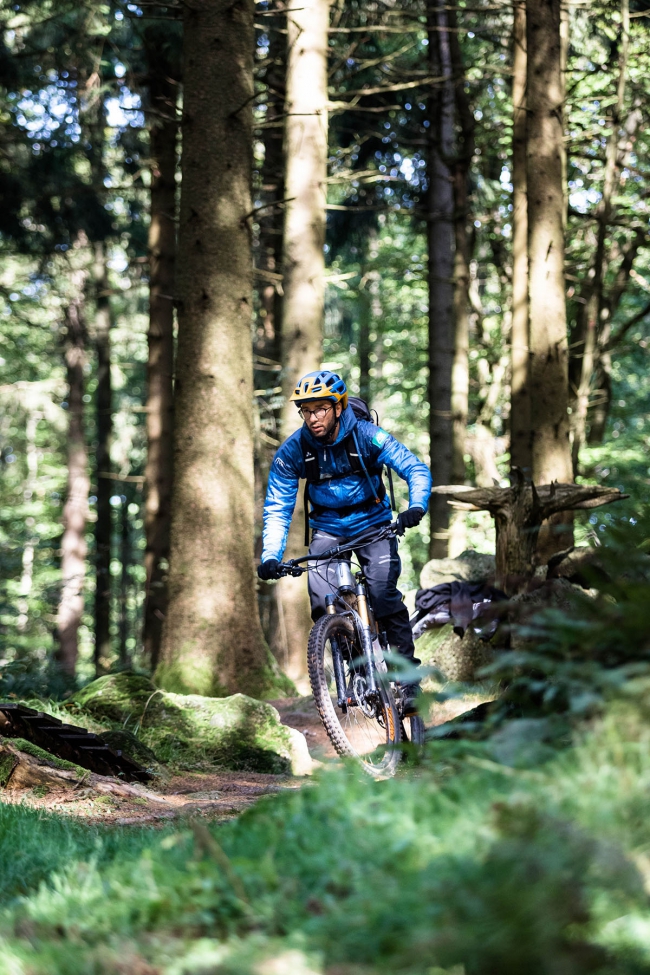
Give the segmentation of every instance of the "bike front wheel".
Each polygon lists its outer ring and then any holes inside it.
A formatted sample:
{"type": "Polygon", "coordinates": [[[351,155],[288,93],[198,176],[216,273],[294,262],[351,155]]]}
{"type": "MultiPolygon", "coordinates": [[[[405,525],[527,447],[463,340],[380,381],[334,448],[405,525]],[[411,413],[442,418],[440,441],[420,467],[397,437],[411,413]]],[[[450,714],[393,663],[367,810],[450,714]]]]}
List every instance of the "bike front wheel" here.
{"type": "Polygon", "coordinates": [[[329,738],[339,755],[356,758],[368,773],[378,778],[393,775],[400,761],[400,721],[394,697],[386,676],[374,669],[376,689],[374,693],[369,690],[367,664],[352,621],[342,616],[329,614],[320,618],[311,630],[307,655],[310,681],[316,705],[329,738]],[[339,704],[339,689],[344,684],[344,700],[339,704]],[[339,673],[339,688],[336,679],[337,668],[339,673]]]}

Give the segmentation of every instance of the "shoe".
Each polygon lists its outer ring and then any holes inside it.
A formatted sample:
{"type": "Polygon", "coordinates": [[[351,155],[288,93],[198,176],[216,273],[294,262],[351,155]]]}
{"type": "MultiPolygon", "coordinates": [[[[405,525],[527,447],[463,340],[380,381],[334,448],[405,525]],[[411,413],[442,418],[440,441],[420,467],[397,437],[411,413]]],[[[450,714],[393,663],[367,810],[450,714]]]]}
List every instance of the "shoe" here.
{"type": "Polygon", "coordinates": [[[403,717],[408,717],[418,715],[418,699],[421,693],[420,683],[402,684],[402,706],[401,708],[403,717]]]}

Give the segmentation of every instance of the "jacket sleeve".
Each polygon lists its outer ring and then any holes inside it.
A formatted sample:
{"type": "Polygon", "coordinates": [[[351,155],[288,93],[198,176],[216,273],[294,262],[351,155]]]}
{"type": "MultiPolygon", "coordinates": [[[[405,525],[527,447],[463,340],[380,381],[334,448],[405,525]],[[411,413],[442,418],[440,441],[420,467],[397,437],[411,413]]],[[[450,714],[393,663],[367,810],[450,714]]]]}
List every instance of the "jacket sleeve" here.
{"type": "Polygon", "coordinates": [[[379,465],[384,464],[396,472],[398,476],[407,482],[409,490],[409,507],[421,507],[426,513],[428,506],[432,484],[431,474],[427,465],[418,458],[404,445],[381,428],[377,428],[372,443],[375,448],[381,448],[375,462],[379,465]]]}
{"type": "Polygon", "coordinates": [[[301,470],[291,442],[285,442],[278,450],[271,465],[263,514],[263,547],[261,561],[272,559],[281,560],[286,545],[287,537],[296,501],[301,470]]]}

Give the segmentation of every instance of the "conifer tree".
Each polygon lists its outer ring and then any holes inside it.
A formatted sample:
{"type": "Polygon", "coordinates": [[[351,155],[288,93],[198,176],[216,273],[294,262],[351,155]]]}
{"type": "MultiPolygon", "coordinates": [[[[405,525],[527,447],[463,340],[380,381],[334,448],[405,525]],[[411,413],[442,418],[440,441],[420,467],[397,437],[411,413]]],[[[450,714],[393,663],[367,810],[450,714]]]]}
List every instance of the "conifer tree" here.
{"type": "MultiPolygon", "coordinates": [[[[283,264],[282,383],[286,402],[282,420],[282,435],[287,438],[301,423],[295,405],[287,401],[301,375],[319,368],[321,363],[325,288],[324,272],[325,216],[328,139],[327,55],[330,0],[308,0],[303,5],[293,6],[287,11],[288,51],[286,83],[285,162],[284,190],[286,197],[283,264]]],[[[309,600],[303,579],[286,578],[278,585],[286,629],[290,635],[288,674],[293,678],[305,677],[306,672],[305,649],[311,624],[309,600]]],[[[304,554],[304,511],[300,494],[288,540],[287,558],[304,554]]]]}
{"type": "MultiPolygon", "coordinates": [[[[570,483],[572,478],[568,407],[568,347],[564,268],[563,89],[561,67],[560,0],[528,0],[526,7],[527,69],[527,138],[526,143],[528,218],[529,299],[530,381],[532,442],[532,477],[535,484],[570,483]]],[[[550,525],[550,530],[540,536],[539,549],[544,556],[565,545],[570,532],[555,529],[550,525]]]]}
{"type": "Polygon", "coordinates": [[[174,478],[168,603],[158,674],[162,687],[214,695],[243,691],[260,695],[272,692],[271,658],[263,639],[257,608],[253,553],[252,303],[252,268],[250,242],[253,72],[253,4],[248,0],[200,0],[184,7],[183,76],[184,80],[182,178],[178,265],[179,331],[175,394],[174,478]]]}

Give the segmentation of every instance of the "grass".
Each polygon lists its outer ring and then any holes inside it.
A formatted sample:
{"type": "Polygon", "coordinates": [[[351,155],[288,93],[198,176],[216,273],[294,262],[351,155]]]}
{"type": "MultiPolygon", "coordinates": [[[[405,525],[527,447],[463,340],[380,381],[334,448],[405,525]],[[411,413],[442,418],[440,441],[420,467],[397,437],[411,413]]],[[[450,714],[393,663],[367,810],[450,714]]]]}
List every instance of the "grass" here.
{"type": "Polygon", "coordinates": [[[236,822],[210,829],[197,823],[161,832],[98,831],[12,807],[2,808],[1,835],[18,837],[24,866],[11,865],[10,849],[0,847],[0,885],[6,896],[25,895],[7,905],[0,924],[5,949],[0,960],[1,975],[79,975],[149,970],[180,975],[215,973],[381,973],[493,975],[607,972],[632,974],[650,971],[650,907],[645,887],[650,870],[650,827],[646,815],[650,781],[650,728],[637,708],[614,708],[571,747],[541,766],[517,770],[490,760],[482,745],[432,743],[425,765],[405,778],[375,784],[352,769],[326,773],[302,790],[264,800],[236,822]]]}
{"type": "Polygon", "coordinates": [[[124,830],[108,830],[77,823],[69,818],[36,811],[21,805],[6,805],[0,802],[0,902],[5,908],[19,897],[32,893],[49,878],[66,870],[72,862],[93,862],[97,869],[102,869],[118,855],[127,859],[138,856],[152,842],[156,834],[152,831],[131,832],[124,830]]]}

